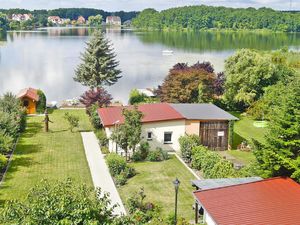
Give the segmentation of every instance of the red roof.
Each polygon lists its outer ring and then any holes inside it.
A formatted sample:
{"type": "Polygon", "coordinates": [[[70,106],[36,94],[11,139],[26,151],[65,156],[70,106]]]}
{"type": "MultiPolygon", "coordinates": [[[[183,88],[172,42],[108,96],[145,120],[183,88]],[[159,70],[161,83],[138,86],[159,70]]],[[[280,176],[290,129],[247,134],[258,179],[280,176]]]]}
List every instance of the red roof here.
{"type": "Polygon", "coordinates": [[[207,212],[218,225],[235,225],[239,224],[248,225],[296,225],[300,225],[300,185],[291,179],[289,178],[284,178],[278,177],[254,182],[250,183],[237,185],[200,191],[195,191],[194,195],[207,212]]]}
{"type": "Polygon", "coordinates": [[[33,88],[26,88],[24,89],[23,89],[18,93],[17,97],[20,98],[27,97],[36,101],[40,100],[39,99],[39,97],[37,93],[37,90],[33,88]]]}
{"type": "MultiPolygon", "coordinates": [[[[153,122],[163,121],[176,120],[180,120],[185,118],[167,103],[158,103],[156,104],[143,104],[138,106],[138,110],[142,112],[143,114],[142,123],[153,122]]],[[[125,108],[132,108],[132,106],[130,107],[125,107],[121,106],[119,107],[114,107],[102,108],[98,109],[98,113],[102,122],[102,123],[105,127],[109,126],[113,126],[116,122],[118,120],[120,124],[124,123],[124,118],[122,114],[122,110],[125,108]]]]}

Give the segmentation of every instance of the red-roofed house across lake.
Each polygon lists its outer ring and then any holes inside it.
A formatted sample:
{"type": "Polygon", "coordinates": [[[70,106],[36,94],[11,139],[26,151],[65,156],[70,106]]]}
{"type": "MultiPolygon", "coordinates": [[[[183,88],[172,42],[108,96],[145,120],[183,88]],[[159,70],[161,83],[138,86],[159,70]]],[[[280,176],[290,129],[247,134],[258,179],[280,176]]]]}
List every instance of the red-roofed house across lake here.
{"type": "Polygon", "coordinates": [[[27,108],[27,114],[36,114],[37,107],[37,103],[39,100],[39,96],[36,89],[32,88],[24,88],[26,89],[22,89],[18,94],[17,97],[22,101],[22,105],[27,108]]]}
{"type": "MultiPolygon", "coordinates": [[[[144,116],[142,120],[142,139],[148,141],[152,148],[160,147],[169,151],[179,151],[179,145],[178,138],[186,134],[194,134],[199,135],[203,145],[208,146],[213,149],[222,150],[228,149],[228,143],[229,121],[238,119],[213,104],[178,104],[156,103],[154,104],[143,104],[138,106],[138,110],[142,112],[144,116]]],[[[124,123],[124,118],[122,115],[122,111],[124,107],[111,107],[107,108],[102,108],[98,109],[98,112],[101,122],[105,129],[107,137],[110,138],[114,129],[116,129],[118,125],[124,123]]],[[[116,145],[110,140],[109,145],[109,150],[113,152],[116,148],[116,145]]]]}

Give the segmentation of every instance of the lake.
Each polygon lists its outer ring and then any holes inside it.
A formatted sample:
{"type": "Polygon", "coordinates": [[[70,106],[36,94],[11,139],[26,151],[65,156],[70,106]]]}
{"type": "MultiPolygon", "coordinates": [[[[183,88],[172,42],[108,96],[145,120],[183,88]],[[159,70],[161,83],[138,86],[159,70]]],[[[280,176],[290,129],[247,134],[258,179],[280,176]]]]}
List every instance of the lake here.
{"type": "MultiPolygon", "coordinates": [[[[246,33],[242,32],[236,33],[206,32],[141,32],[129,30],[113,29],[108,29],[104,31],[114,46],[123,76],[118,83],[107,88],[115,99],[127,103],[130,90],[134,88],[140,88],[155,87],[162,82],[171,67],[178,62],[196,63],[198,61],[210,61],[218,72],[224,70],[224,61],[238,49],[243,48],[250,48],[264,50],[273,50],[287,46],[292,49],[300,50],[300,34],[264,33],[246,33]],[[162,50],[173,50],[173,55],[163,55],[162,50]]],[[[92,30],[85,28],[49,28],[33,32],[12,32],[0,35],[0,94],[9,91],[16,93],[24,87],[32,87],[42,89],[45,93],[49,101],[59,101],[80,96],[87,89],[79,84],[73,81],[75,67],[80,63],[80,53],[84,51],[85,44],[89,39],[92,30]]]]}

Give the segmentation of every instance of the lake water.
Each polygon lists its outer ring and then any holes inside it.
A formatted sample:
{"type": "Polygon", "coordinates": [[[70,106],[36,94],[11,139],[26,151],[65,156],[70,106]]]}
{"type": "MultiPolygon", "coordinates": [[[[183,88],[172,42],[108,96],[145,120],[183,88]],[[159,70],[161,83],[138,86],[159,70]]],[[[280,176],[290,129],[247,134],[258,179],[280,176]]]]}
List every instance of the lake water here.
{"type": "MultiPolygon", "coordinates": [[[[226,33],[201,32],[197,33],[173,32],[141,32],[126,30],[109,29],[105,31],[106,35],[111,41],[117,54],[117,58],[120,62],[120,67],[123,76],[118,83],[108,89],[115,99],[127,103],[129,93],[132,88],[140,88],[155,87],[160,84],[172,66],[178,62],[196,63],[198,61],[211,61],[217,72],[224,70],[224,60],[234,53],[239,48],[251,48],[263,50],[269,50],[278,49],[285,46],[296,50],[300,50],[300,34],[226,33]],[[166,56],[162,54],[162,50],[173,50],[173,55],[166,56]]],[[[80,96],[87,89],[79,84],[73,81],[74,70],[80,62],[80,53],[84,51],[85,43],[89,38],[92,31],[85,28],[50,28],[34,32],[14,32],[0,35],[0,94],[10,91],[15,93],[25,87],[31,87],[43,89],[49,101],[59,101],[80,96]]]]}

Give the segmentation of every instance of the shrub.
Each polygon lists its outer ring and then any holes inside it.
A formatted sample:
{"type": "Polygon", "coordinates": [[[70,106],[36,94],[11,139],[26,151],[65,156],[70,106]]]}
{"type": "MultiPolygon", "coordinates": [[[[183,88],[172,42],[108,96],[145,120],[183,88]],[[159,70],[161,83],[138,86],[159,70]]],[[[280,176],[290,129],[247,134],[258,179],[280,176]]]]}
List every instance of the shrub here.
{"type": "Polygon", "coordinates": [[[204,177],[207,178],[224,178],[233,177],[235,176],[235,172],[232,163],[226,160],[222,159],[215,164],[211,170],[204,170],[203,173],[204,177]]]}
{"type": "Polygon", "coordinates": [[[7,164],[8,159],[4,156],[5,155],[0,154],[0,168],[2,171],[3,167],[4,169],[7,164]]]}
{"type": "Polygon", "coordinates": [[[134,152],[131,158],[132,161],[135,162],[142,161],[143,159],[142,160],[142,155],[140,151],[135,151],[137,152],[134,152]]]}
{"type": "Polygon", "coordinates": [[[140,151],[142,160],[145,160],[147,157],[149,153],[150,147],[149,143],[147,141],[143,141],[140,143],[139,150],[140,151]]]}
{"type": "Polygon", "coordinates": [[[168,153],[160,148],[156,148],[156,150],[152,151],[150,151],[148,155],[147,160],[152,161],[160,161],[167,160],[169,158],[168,153]]]}
{"type": "Polygon", "coordinates": [[[44,112],[46,108],[47,103],[45,102],[47,102],[46,97],[43,91],[41,90],[37,90],[37,93],[39,97],[39,101],[37,103],[37,112],[40,113],[44,113],[44,112]]]}
{"type": "Polygon", "coordinates": [[[192,154],[192,149],[195,147],[201,145],[199,136],[195,135],[184,135],[186,136],[181,136],[179,139],[180,148],[181,152],[183,158],[189,160],[190,162],[192,154]]]}
{"type": "Polygon", "coordinates": [[[112,176],[114,176],[118,175],[123,171],[124,171],[127,166],[127,164],[125,158],[119,155],[114,153],[109,153],[111,154],[107,155],[106,159],[107,165],[108,163],[109,170],[112,176]]]}
{"type": "Polygon", "coordinates": [[[78,128],[79,126],[79,117],[78,117],[74,115],[72,115],[67,112],[66,112],[64,116],[64,117],[67,121],[69,124],[69,128],[72,133],[74,129],[74,128],[78,128]]]}
{"type": "Polygon", "coordinates": [[[12,150],[13,146],[13,138],[8,135],[7,135],[2,131],[0,131],[0,153],[6,153],[12,150]]]}
{"type": "Polygon", "coordinates": [[[198,170],[201,170],[206,159],[208,151],[209,151],[206,147],[202,146],[198,146],[198,147],[193,148],[192,153],[192,161],[191,163],[192,167],[198,170]]]}
{"type": "Polygon", "coordinates": [[[99,129],[102,128],[101,121],[98,114],[97,109],[100,107],[96,104],[93,104],[92,106],[88,108],[87,112],[90,117],[90,121],[95,129],[99,129]]]}
{"type": "Polygon", "coordinates": [[[16,139],[19,133],[20,129],[20,125],[13,114],[10,114],[6,112],[0,111],[0,130],[1,130],[6,134],[16,139]]]}
{"type": "Polygon", "coordinates": [[[123,173],[119,174],[114,177],[115,184],[118,186],[122,186],[126,184],[127,178],[125,174],[123,173]]]}
{"type": "Polygon", "coordinates": [[[109,140],[106,135],[105,131],[102,129],[98,130],[95,132],[97,138],[98,138],[100,146],[103,147],[108,145],[109,141],[109,140]]]}
{"type": "Polygon", "coordinates": [[[107,146],[103,146],[99,149],[101,149],[102,154],[109,154],[110,152],[107,146]]]}

